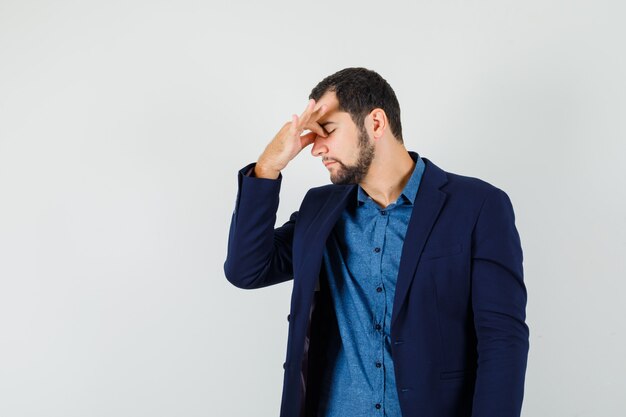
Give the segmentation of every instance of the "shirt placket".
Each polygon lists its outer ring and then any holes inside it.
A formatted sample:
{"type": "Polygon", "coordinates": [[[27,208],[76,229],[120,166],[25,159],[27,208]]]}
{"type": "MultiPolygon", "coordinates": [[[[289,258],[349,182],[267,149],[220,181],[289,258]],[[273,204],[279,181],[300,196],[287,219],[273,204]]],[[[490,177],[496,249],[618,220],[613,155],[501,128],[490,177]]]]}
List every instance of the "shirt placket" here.
{"type": "Polygon", "coordinates": [[[386,209],[381,210],[375,207],[375,218],[373,248],[373,255],[371,264],[372,288],[370,289],[373,301],[375,336],[375,355],[373,364],[376,368],[378,382],[374,407],[381,412],[380,415],[384,415],[384,349],[386,302],[385,289],[383,279],[383,256],[385,252],[385,239],[389,216],[386,209]]]}

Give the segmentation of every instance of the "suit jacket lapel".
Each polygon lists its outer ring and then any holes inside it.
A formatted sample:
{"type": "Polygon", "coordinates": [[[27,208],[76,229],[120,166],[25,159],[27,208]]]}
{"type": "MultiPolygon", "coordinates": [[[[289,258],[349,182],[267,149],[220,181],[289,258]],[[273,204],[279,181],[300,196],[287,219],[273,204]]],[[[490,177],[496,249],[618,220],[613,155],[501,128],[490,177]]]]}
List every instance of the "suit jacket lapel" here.
{"type": "MultiPolygon", "coordinates": [[[[410,287],[422,252],[435,222],[445,202],[447,194],[439,189],[447,182],[446,173],[426,158],[423,158],[426,166],[414,204],[413,211],[408,225],[401,256],[394,300],[391,326],[393,326],[410,287]]],[[[295,291],[301,292],[302,299],[307,301],[312,294],[318,279],[325,244],[330,233],[346,206],[349,197],[355,189],[356,185],[337,188],[331,192],[312,220],[308,223],[307,228],[303,234],[303,240],[307,246],[300,255],[300,260],[295,269],[302,279],[302,285],[294,287],[295,291]]]]}
{"type": "Polygon", "coordinates": [[[313,290],[319,276],[318,272],[321,265],[325,244],[330,233],[346,206],[349,198],[356,186],[352,186],[342,186],[335,189],[328,196],[322,207],[318,210],[316,215],[309,223],[303,235],[303,240],[307,246],[303,248],[304,253],[301,254],[300,261],[295,270],[302,274],[310,274],[303,282],[304,286],[302,289],[305,294],[313,290]]]}
{"type": "Polygon", "coordinates": [[[401,256],[392,313],[391,327],[393,326],[413,280],[420,257],[433,226],[444,204],[447,194],[439,190],[447,181],[446,173],[426,158],[422,158],[426,164],[425,170],[416,197],[406,233],[401,256]]]}

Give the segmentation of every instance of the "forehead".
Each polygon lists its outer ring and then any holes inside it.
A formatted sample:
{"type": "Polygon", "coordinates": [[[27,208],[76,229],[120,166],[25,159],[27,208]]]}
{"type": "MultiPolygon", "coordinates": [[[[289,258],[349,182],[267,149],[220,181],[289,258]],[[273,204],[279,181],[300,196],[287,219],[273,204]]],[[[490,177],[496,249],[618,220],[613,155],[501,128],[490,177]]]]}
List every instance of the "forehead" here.
{"type": "Polygon", "coordinates": [[[328,91],[321,96],[316,104],[316,107],[323,105],[327,106],[327,110],[324,114],[319,120],[320,124],[326,121],[332,121],[337,122],[347,120],[351,120],[350,116],[347,112],[338,110],[339,104],[338,100],[334,91],[328,91]]]}

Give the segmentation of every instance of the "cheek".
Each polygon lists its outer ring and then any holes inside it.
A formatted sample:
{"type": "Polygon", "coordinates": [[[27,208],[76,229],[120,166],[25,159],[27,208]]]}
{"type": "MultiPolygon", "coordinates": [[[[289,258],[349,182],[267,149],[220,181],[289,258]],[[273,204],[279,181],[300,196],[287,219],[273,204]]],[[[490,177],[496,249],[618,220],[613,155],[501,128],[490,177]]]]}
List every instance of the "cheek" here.
{"type": "Polygon", "coordinates": [[[341,155],[345,158],[354,158],[358,156],[359,152],[359,144],[358,137],[352,135],[346,134],[338,134],[334,135],[331,135],[331,143],[333,148],[338,156],[341,155]]]}

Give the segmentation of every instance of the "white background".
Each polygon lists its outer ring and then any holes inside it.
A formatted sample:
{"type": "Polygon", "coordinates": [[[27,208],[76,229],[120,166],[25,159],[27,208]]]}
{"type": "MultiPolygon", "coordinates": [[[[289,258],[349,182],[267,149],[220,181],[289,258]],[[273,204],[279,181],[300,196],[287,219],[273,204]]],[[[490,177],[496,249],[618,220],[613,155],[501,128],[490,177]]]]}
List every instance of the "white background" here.
{"type": "MultiPolygon", "coordinates": [[[[626,7],[622,1],[419,1],[402,3],[361,1],[276,1],[218,4],[208,1],[50,1],[0,0],[0,413],[3,417],[166,416],[277,416],[280,402],[291,283],[251,292],[230,286],[223,274],[228,228],[236,195],[236,170],[255,160],[280,126],[305,108],[310,89],[324,77],[347,66],[363,66],[376,70],[393,86],[401,105],[405,144],[448,171],[479,177],[505,190],[513,201],[523,245],[531,342],[523,416],[624,416],[626,379],[626,304],[626,203],[624,158],[626,131],[626,7]]],[[[308,188],[329,182],[327,169],[307,149],[285,170],[278,221],[280,225],[295,211],[308,188]]]]}

